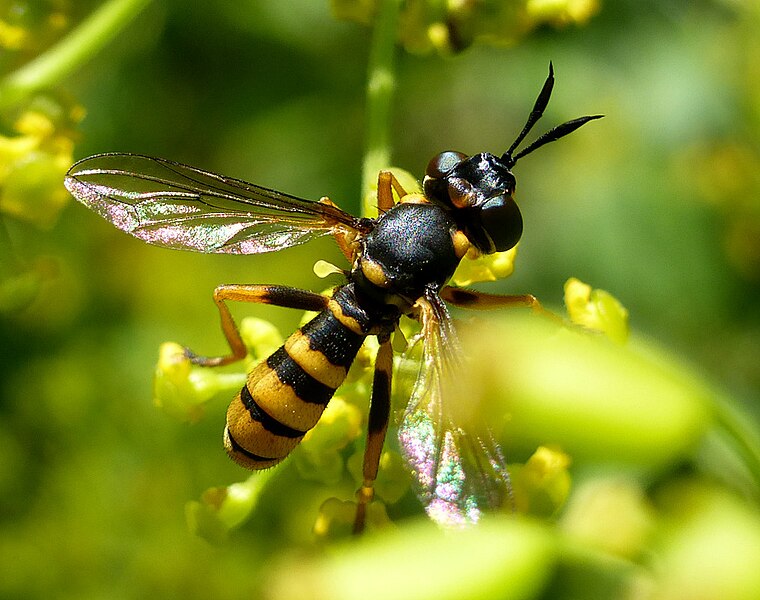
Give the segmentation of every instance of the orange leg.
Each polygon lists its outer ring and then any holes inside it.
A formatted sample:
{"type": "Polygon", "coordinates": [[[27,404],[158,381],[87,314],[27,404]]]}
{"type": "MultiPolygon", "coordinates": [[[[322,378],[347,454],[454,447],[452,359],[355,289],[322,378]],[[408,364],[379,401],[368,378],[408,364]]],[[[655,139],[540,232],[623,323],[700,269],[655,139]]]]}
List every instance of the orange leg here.
{"type": "Polygon", "coordinates": [[[501,295],[482,293],[482,292],[449,286],[445,286],[440,293],[440,297],[446,301],[461,308],[483,310],[507,307],[522,307],[531,308],[534,313],[539,314],[552,320],[561,325],[566,325],[565,319],[544,308],[537,298],[531,294],[519,295],[501,295]]]}
{"type": "Polygon", "coordinates": [[[381,456],[389,420],[392,371],[393,361],[393,351],[389,336],[381,342],[376,358],[375,368],[368,424],[367,442],[364,455],[363,470],[363,482],[357,493],[357,510],[353,530],[354,535],[362,532],[365,526],[367,506],[374,497],[374,482],[377,476],[381,456]]]}
{"type": "Polygon", "coordinates": [[[232,352],[228,355],[216,357],[199,356],[186,348],[185,353],[193,363],[202,366],[223,366],[243,359],[246,355],[247,351],[234,320],[226,304],[227,301],[248,302],[253,302],[303,310],[318,311],[323,310],[328,305],[329,298],[312,292],[283,286],[269,285],[251,285],[227,284],[216,287],[213,297],[220,313],[222,330],[232,352]]]}
{"type": "Polygon", "coordinates": [[[378,210],[381,215],[392,208],[394,204],[392,190],[395,190],[399,197],[402,198],[407,195],[406,191],[401,185],[391,171],[387,170],[379,171],[378,178],[377,192],[378,202],[378,210]]]}
{"type": "MultiPolygon", "coordinates": [[[[390,170],[379,171],[378,178],[377,196],[378,200],[378,211],[380,215],[389,210],[394,206],[393,193],[394,189],[401,199],[408,194],[390,170]]],[[[341,251],[347,259],[351,262],[355,259],[356,239],[356,231],[338,229],[334,232],[334,236],[341,251]]],[[[336,205],[327,197],[323,197],[320,202],[334,206],[336,205]]]]}
{"type": "Polygon", "coordinates": [[[477,291],[449,286],[445,286],[440,293],[441,298],[450,303],[461,308],[478,309],[489,309],[516,306],[528,307],[539,313],[546,311],[535,296],[529,294],[523,295],[503,295],[489,294],[477,291]]]}

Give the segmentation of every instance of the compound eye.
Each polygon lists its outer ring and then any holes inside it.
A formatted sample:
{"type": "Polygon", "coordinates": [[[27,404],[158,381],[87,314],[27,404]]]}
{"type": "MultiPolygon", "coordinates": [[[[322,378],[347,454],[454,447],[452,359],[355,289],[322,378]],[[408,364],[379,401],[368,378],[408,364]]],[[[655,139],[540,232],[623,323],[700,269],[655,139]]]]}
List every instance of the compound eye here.
{"type": "Polygon", "coordinates": [[[426,169],[426,175],[429,177],[438,179],[443,177],[465,158],[468,156],[460,152],[450,151],[445,151],[434,157],[429,163],[426,169]]]}
{"type": "Polygon", "coordinates": [[[480,218],[483,229],[493,244],[495,253],[508,250],[516,245],[521,237],[523,226],[522,216],[517,205],[511,196],[502,195],[493,198],[484,203],[481,209],[480,218]]]}
{"type": "Polygon", "coordinates": [[[475,191],[470,183],[462,178],[454,177],[450,177],[447,179],[448,185],[448,194],[453,205],[458,208],[463,208],[471,206],[475,203],[476,199],[475,191]]]}

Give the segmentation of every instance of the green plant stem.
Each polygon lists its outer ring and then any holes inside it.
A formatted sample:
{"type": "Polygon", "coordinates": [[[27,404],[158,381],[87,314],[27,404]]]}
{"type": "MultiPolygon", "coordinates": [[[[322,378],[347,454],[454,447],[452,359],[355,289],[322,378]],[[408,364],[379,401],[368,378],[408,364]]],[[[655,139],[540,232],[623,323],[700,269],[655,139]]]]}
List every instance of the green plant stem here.
{"type": "Polygon", "coordinates": [[[726,402],[719,401],[715,403],[717,425],[724,430],[734,444],[737,451],[741,457],[745,466],[753,478],[756,490],[760,490],[760,440],[756,431],[749,426],[745,418],[726,402]]]}
{"type": "Polygon", "coordinates": [[[151,0],[109,0],[103,4],[78,26],[51,48],[0,81],[0,109],[6,108],[21,101],[34,92],[52,86],[75,70],[81,64],[94,55],[108,42],[148,4],[151,0]]]}
{"type": "MultiPolygon", "coordinates": [[[[400,0],[382,0],[379,5],[369,58],[366,96],[367,100],[367,119],[365,148],[362,172],[362,197],[366,197],[375,183],[378,171],[390,167],[390,115],[396,84],[394,61],[398,19],[401,4],[400,0]]],[[[366,215],[368,207],[364,206],[363,211],[366,215]]]]}
{"type": "Polygon", "coordinates": [[[0,213],[0,282],[9,276],[16,275],[19,271],[19,265],[14,252],[8,230],[5,221],[4,216],[0,213]]]}

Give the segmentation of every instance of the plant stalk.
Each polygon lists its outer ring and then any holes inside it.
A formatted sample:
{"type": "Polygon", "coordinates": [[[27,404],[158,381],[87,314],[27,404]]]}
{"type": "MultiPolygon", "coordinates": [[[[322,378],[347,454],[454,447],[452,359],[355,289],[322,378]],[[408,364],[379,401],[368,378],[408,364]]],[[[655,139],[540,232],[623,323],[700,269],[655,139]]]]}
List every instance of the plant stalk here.
{"type": "MultiPolygon", "coordinates": [[[[369,57],[366,97],[367,101],[367,117],[365,149],[362,170],[362,197],[366,199],[376,183],[378,171],[388,168],[391,163],[390,129],[391,125],[391,109],[396,87],[395,65],[394,61],[397,30],[401,0],[382,0],[379,4],[369,57]]],[[[363,206],[362,212],[366,216],[373,207],[363,206]]]]}
{"type": "Polygon", "coordinates": [[[0,81],[0,110],[21,102],[30,95],[40,90],[53,86],[98,52],[148,4],[151,0],[108,0],[57,43],[35,58],[0,81]]]}

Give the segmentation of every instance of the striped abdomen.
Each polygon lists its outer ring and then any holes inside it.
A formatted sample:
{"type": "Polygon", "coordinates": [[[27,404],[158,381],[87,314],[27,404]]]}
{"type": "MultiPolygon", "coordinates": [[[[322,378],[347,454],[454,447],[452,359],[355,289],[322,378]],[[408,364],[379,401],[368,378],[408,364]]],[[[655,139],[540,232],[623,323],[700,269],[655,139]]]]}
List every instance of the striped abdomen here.
{"type": "Polygon", "coordinates": [[[350,329],[337,318],[333,311],[342,311],[334,299],[327,308],[289,337],[283,346],[252,370],[245,386],[229,406],[224,437],[225,448],[233,460],[249,469],[261,469],[273,466],[285,458],[317,422],[331,397],[344,380],[365,336],[350,329]]]}

